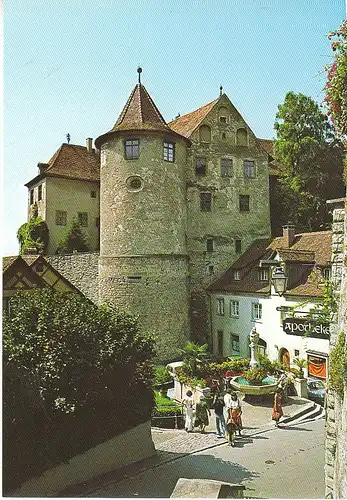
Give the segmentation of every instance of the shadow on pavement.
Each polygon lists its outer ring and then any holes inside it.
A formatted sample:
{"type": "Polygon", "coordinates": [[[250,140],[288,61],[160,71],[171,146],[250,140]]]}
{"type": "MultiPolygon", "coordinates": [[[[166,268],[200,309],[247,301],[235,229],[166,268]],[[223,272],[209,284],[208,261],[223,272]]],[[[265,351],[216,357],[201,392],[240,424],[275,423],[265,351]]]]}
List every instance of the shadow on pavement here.
{"type": "Polygon", "coordinates": [[[242,448],[246,445],[251,444],[256,440],[265,440],[269,439],[265,436],[257,435],[253,436],[237,436],[235,440],[235,443],[234,448],[242,448]]]}
{"type": "Polygon", "coordinates": [[[170,453],[172,459],[181,458],[180,460],[174,460],[149,468],[151,459],[142,462],[142,469],[136,471],[134,467],[127,468],[120,472],[109,473],[103,476],[60,493],[58,497],[80,497],[107,498],[111,497],[126,498],[169,498],[177,482],[180,477],[195,479],[211,479],[234,483],[240,483],[259,476],[259,474],[251,471],[238,464],[208,455],[190,455],[183,457],[178,454],[170,453]]]}
{"type": "MultiPolygon", "coordinates": [[[[285,425],[281,426],[281,424],[279,424],[278,429],[283,430],[292,430],[299,431],[312,432],[312,429],[299,427],[300,426],[291,426],[285,425]]],[[[306,422],[301,422],[304,423],[306,422]]]]}

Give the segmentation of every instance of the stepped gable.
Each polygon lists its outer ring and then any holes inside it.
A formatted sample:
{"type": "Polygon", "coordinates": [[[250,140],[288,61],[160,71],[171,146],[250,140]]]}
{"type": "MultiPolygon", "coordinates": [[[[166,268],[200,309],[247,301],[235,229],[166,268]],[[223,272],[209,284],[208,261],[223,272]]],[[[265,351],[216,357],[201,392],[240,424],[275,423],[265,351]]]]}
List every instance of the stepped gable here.
{"type": "Polygon", "coordinates": [[[40,179],[46,177],[60,177],[70,179],[100,182],[100,158],[94,151],[88,152],[87,147],[71,144],[63,143],[61,147],[56,151],[49,161],[46,168],[37,176],[26,184],[25,185],[29,187],[40,179]]]}
{"type": "Polygon", "coordinates": [[[243,292],[250,293],[270,293],[270,284],[259,281],[257,274],[260,261],[272,258],[278,252],[281,260],[291,265],[310,264],[300,276],[297,282],[293,283],[284,295],[311,296],[321,296],[324,290],[316,280],[322,278],[320,269],[329,266],[331,262],[332,231],[317,231],[319,232],[302,233],[296,234],[293,242],[289,249],[284,235],[273,239],[261,239],[254,241],[235,263],[209,285],[207,291],[243,292]],[[241,270],[241,280],[234,280],[233,275],[235,270],[241,270]],[[316,278],[312,274],[313,268],[318,272],[316,278]]]}
{"type": "Polygon", "coordinates": [[[114,126],[111,130],[100,136],[94,141],[97,149],[110,137],[114,134],[127,131],[149,131],[162,132],[182,138],[188,141],[185,137],[171,129],[166,122],[146,89],[141,83],[138,83],[133,90],[129,97],[127,102],[114,126]]]}
{"type": "Polygon", "coordinates": [[[203,120],[213,108],[220,98],[218,97],[217,99],[201,107],[194,111],[187,114],[183,115],[169,123],[170,128],[176,132],[188,138],[190,137],[195,130],[200,124],[203,120]]]}

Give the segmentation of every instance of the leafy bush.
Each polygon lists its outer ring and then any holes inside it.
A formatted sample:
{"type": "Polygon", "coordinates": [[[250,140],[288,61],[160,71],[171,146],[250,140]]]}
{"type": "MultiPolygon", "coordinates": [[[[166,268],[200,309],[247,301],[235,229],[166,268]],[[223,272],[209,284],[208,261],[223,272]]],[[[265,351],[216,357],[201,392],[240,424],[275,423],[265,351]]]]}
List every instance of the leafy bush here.
{"type": "Polygon", "coordinates": [[[162,365],[159,365],[155,367],[155,371],[154,384],[157,386],[163,384],[164,384],[173,380],[173,378],[167,367],[162,365]]]}
{"type": "Polygon", "coordinates": [[[153,377],[151,359],[154,353],[154,341],[151,335],[140,333],[136,322],[133,318],[106,306],[98,307],[85,298],[73,293],[60,293],[45,289],[15,294],[11,300],[12,317],[3,319],[4,389],[3,419],[4,423],[4,448],[3,453],[5,490],[11,490],[22,482],[61,462],[150,418],[153,404],[153,392],[150,384],[153,377]]]}
{"type": "Polygon", "coordinates": [[[177,403],[166,396],[162,396],[159,391],[154,391],[155,401],[155,407],[166,406],[177,406],[177,403]]]}
{"type": "Polygon", "coordinates": [[[45,250],[48,244],[49,233],[47,224],[42,218],[37,215],[37,206],[33,215],[28,222],[21,225],[17,232],[17,238],[19,242],[20,246],[20,254],[28,253],[28,248],[35,248],[38,253],[43,253],[45,250]]]}

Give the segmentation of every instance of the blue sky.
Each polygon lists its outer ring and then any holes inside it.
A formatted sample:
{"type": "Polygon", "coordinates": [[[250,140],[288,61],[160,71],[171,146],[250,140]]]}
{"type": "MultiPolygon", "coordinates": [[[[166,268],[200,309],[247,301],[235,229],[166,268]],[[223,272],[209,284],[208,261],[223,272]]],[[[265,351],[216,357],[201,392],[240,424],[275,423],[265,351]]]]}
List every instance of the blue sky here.
{"type": "Polygon", "coordinates": [[[282,102],[287,91],[303,92],[321,103],[325,78],[324,67],[332,58],[327,33],[339,26],[345,16],[345,0],[141,0],[6,0],[4,16],[4,151],[3,226],[4,232],[3,255],[18,254],[16,231],[27,217],[27,190],[23,185],[37,174],[37,162],[46,162],[65,140],[67,132],[71,135],[71,143],[84,145],[87,137],[95,138],[112,127],[137,81],[137,65],[143,66],[142,81],[167,121],[197,108],[216,98],[221,86],[258,137],[274,138],[273,125],[278,104],[282,102]]]}

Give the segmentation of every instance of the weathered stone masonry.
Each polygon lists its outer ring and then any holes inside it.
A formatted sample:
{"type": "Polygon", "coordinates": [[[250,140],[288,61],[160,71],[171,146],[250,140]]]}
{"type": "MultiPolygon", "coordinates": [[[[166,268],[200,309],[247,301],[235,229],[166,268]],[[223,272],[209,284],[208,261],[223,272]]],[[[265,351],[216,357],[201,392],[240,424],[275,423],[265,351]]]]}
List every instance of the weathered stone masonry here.
{"type": "MultiPolygon", "coordinates": [[[[345,386],[343,399],[332,391],[328,391],[327,402],[326,429],[325,473],[326,491],[326,498],[347,498],[347,390],[345,386]]],[[[346,209],[339,208],[334,210],[333,217],[332,265],[332,279],[336,287],[339,307],[331,333],[330,346],[332,350],[336,344],[337,339],[340,332],[344,330],[347,339],[347,323],[346,319],[347,305],[347,271],[346,267],[347,249],[347,232],[346,209]]]]}

